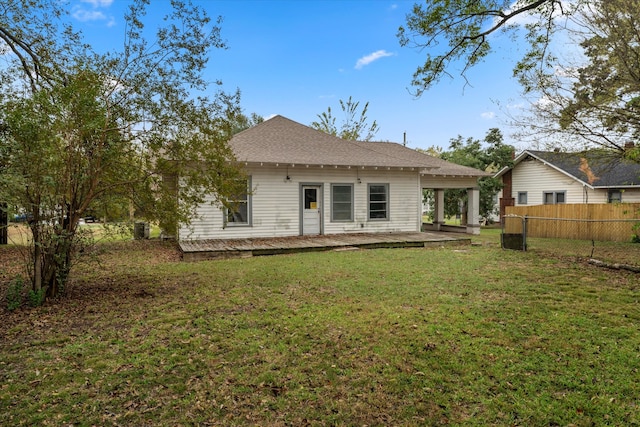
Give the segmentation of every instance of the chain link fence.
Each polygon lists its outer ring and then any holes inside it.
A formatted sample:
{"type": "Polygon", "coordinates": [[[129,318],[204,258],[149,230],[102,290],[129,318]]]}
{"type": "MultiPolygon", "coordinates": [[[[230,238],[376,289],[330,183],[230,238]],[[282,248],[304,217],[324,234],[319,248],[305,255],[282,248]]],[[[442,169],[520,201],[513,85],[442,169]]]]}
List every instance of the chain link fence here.
{"type": "Polygon", "coordinates": [[[593,262],[600,263],[617,268],[630,266],[632,271],[640,271],[640,219],[624,219],[594,220],[538,217],[530,216],[507,215],[503,217],[501,241],[503,248],[510,249],[532,251],[554,256],[594,260],[593,262]]]}

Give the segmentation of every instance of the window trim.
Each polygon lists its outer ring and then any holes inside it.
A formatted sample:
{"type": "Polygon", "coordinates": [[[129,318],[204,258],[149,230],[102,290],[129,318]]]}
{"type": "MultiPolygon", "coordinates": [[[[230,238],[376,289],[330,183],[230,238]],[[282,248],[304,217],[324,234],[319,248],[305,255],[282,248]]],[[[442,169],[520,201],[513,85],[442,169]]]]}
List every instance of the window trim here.
{"type": "Polygon", "coordinates": [[[526,191],[521,191],[517,192],[517,201],[518,205],[527,205],[528,203],[528,192],[526,191]]]}
{"type": "Polygon", "coordinates": [[[542,201],[544,205],[557,204],[566,204],[566,190],[561,190],[563,191],[544,191],[542,197],[542,201]],[[552,202],[548,203],[547,204],[546,198],[547,194],[552,196],[552,202]],[[563,201],[561,202],[558,201],[558,196],[560,195],[564,196],[563,197],[563,201]]]}
{"type": "Polygon", "coordinates": [[[369,183],[367,186],[367,221],[390,221],[390,189],[388,183],[369,183]],[[372,218],[371,215],[372,211],[371,207],[372,203],[382,203],[377,201],[371,202],[371,187],[383,187],[385,190],[385,200],[384,202],[386,206],[384,218],[372,218]]]}
{"type": "Polygon", "coordinates": [[[247,218],[246,222],[241,222],[229,221],[229,209],[224,207],[223,212],[223,220],[224,228],[231,227],[252,227],[252,197],[250,189],[251,189],[251,178],[250,176],[246,178],[247,185],[245,194],[246,201],[234,200],[234,202],[242,203],[246,203],[247,207],[247,218]]]}
{"type": "MultiPolygon", "coordinates": [[[[343,223],[350,222],[354,222],[354,185],[351,183],[332,183],[330,186],[330,222],[339,222],[343,223]],[[334,205],[336,202],[334,196],[334,187],[348,187],[350,190],[350,200],[349,202],[350,206],[349,219],[335,219],[335,212],[334,205]]],[[[340,203],[347,203],[345,202],[337,202],[340,203]]]]}
{"type": "Polygon", "coordinates": [[[622,203],[622,201],[623,191],[619,189],[609,189],[607,192],[607,203],[622,203]],[[615,200],[612,199],[612,194],[616,192],[619,196],[619,198],[615,200]]]}

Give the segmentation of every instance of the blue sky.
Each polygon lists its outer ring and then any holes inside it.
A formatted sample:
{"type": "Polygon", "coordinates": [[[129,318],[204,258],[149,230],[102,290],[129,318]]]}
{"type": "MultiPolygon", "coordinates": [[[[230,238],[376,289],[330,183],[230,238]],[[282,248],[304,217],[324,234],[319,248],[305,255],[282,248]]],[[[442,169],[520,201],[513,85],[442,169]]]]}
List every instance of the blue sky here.
{"type": "MultiPolygon", "coordinates": [[[[506,143],[514,143],[504,112],[519,104],[519,86],[512,77],[512,67],[523,52],[507,40],[502,40],[488,60],[468,72],[469,85],[452,69],[455,79],[445,78],[435,87],[416,99],[410,92],[411,77],[418,66],[424,63],[425,53],[400,45],[395,33],[404,22],[415,1],[365,0],[282,0],[200,0],[193,3],[203,6],[212,17],[222,16],[222,36],[230,48],[212,52],[207,70],[211,80],[221,79],[226,92],[240,88],[244,114],[256,113],[266,118],[279,114],[306,125],[318,119],[318,115],[330,108],[340,124],[342,116],[338,101],[351,97],[362,106],[369,101],[368,117],[370,121],[376,120],[380,128],[375,140],[401,142],[406,131],[407,145],[412,148],[448,147],[450,139],[459,135],[481,139],[491,127],[502,129],[506,143]]],[[[72,0],[70,11],[77,27],[83,31],[88,42],[101,49],[114,42],[114,49],[122,42],[124,31],[123,15],[127,4],[126,0],[72,0]]],[[[148,19],[157,19],[162,16],[168,2],[153,0],[148,19]]]]}

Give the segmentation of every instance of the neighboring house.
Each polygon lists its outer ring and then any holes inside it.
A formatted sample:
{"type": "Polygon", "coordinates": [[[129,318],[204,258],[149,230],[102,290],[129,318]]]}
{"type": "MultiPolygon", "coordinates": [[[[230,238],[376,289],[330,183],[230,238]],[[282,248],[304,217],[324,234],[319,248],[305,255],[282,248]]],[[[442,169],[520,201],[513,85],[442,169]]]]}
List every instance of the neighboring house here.
{"type": "Polygon", "coordinates": [[[479,203],[478,178],[488,174],[475,169],[450,163],[395,143],[347,141],[313,129],[278,115],[235,135],[229,143],[237,159],[248,175],[247,192],[233,201],[236,206],[232,212],[210,202],[199,206],[197,215],[189,226],[180,226],[178,238],[182,240],[203,239],[227,239],[369,232],[414,232],[422,230],[422,189],[435,189],[438,215],[431,228],[441,229],[444,224],[444,188],[467,188],[469,202],[467,233],[479,234],[479,203]]]}
{"type": "Polygon", "coordinates": [[[570,204],[624,202],[640,202],[640,164],[623,158],[618,153],[602,150],[594,150],[573,153],[526,150],[515,158],[513,167],[503,169],[495,175],[503,179],[503,189],[500,195],[500,211],[503,216],[505,206],[515,206],[565,203],[570,204]]]}

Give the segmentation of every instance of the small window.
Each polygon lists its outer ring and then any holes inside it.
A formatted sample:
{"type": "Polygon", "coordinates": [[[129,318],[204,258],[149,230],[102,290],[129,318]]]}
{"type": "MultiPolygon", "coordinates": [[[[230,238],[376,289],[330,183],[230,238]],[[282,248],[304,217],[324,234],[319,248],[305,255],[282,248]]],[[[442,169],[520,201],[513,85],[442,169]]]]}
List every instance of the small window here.
{"type": "Polygon", "coordinates": [[[389,216],[389,205],[388,184],[369,184],[368,189],[368,218],[371,220],[388,220],[389,216]]]}
{"type": "Polygon", "coordinates": [[[249,179],[246,182],[246,190],[242,193],[235,196],[229,201],[231,206],[227,209],[225,209],[225,223],[230,226],[239,225],[250,225],[250,208],[249,185],[249,179]]]}
{"type": "Polygon", "coordinates": [[[622,191],[620,190],[609,190],[608,193],[608,203],[621,203],[622,201],[622,191]]]}
{"type": "Polygon", "coordinates": [[[318,203],[318,188],[304,188],[304,209],[309,210],[313,210],[317,209],[318,203]]]}
{"type": "Polygon", "coordinates": [[[546,204],[564,204],[566,201],[566,192],[564,191],[560,191],[558,192],[544,192],[543,195],[543,203],[546,204]]]}
{"type": "Polygon", "coordinates": [[[353,221],[353,184],[331,184],[331,221],[336,222],[344,222],[353,221]]]}
{"type": "Polygon", "coordinates": [[[543,194],[543,203],[546,204],[553,204],[554,199],[553,196],[554,193],[552,192],[546,192],[544,193],[543,194]]]}
{"type": "Polygon", "coordinates": [[[517,194],[518,200],[517,198],[518,202],[516,202],[520,205],[527,205],[528,201],[528,193],[526,192],[518,192],[517,194]]]}

